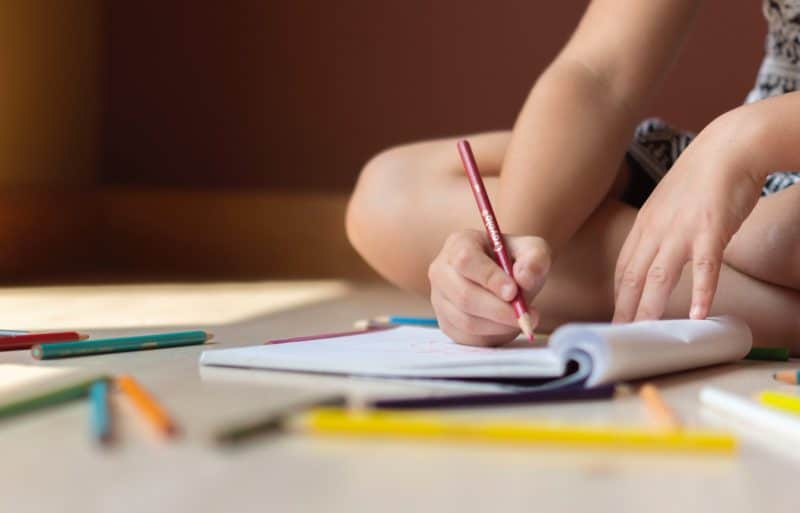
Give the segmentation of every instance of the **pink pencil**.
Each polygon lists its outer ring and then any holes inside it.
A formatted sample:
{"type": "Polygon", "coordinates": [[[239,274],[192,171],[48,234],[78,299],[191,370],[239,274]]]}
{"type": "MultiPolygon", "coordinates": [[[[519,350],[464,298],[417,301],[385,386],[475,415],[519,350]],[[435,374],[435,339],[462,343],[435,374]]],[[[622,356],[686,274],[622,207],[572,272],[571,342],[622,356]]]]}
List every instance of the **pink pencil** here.
{"type": "Polygon", "coordinates": [[[269,340],[264,344],[278,344],[308,341],[331,338],[335,338],[349,336],[364,334],[368,332],[384,330],[388,329],[392,329],[395,327],[374,327],[370,326],[365,329],[361,329],[352,331],[328,333],[280,339],[269,340]]]}
{"type": "MultiPolygon", "coordinates": [[[[458,150],[466,173],[469,179],[472,191],[488,236],[492,244],[496,259],[507,275],[514,279],[511,261],[508,254],[503,237],[492,206],[485,188],[470,146],[466,139],[458,142],[458,150]]],[[[520,329],[529,340],[533,341],[533,329],[530,315],[520,287],[517,294],[511,303],[517,316],[520,329]]]]}

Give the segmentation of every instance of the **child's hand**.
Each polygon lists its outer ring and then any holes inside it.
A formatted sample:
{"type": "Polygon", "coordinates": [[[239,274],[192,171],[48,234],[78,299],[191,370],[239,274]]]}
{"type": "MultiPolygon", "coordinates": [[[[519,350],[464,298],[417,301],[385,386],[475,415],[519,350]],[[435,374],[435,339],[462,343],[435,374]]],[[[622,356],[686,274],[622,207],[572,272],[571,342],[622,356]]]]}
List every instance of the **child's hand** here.
{"type": "Polygon", "coordinates": [[[703,130],[680,157],[641,209],[620,253],[615,273],[615,323],[660,318],[686,263],[692,261],[692,300],[689,315],[692,319],[703,319],[708,315],[717,286],[724,251],[728,243],[755,206],[760,194],[762,182],[750,168],[750,146],[746,129],[748,122],[730,114],[720,118],[703,130]]]}
{"type": "MultiPolygon", "coordinates": [[[[445,333],[459,343],[486,346],[499,345],[513,340],[519,332],[516,316],[510,302],[517,294],[517,282],[523,290],[526,300],[530,303],[543,286],[550,264],[550,248],[543,238],[531,236],[505,236],[509,255],[513,261],[514,279],[510,278],[493,259],[485,234],[476,230],[464,230],[450,236],[439,254],[429,267],[429,276],[431,288],[431,301],[441,327],[445,333]]],[[[529,306],[533,327],[538,323],[538,312],[529,306]]]]}

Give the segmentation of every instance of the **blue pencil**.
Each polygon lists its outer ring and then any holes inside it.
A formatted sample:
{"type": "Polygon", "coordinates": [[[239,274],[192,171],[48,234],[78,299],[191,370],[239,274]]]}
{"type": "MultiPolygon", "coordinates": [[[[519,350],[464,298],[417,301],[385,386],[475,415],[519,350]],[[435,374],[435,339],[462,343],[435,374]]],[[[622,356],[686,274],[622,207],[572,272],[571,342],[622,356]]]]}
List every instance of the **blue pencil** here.
{"type": "Polygon", "coordinates": [[[0,329],[0,337],[15,336],[30,333],[26,331],[16,330],[4,330],[0,329]]]}
{"type": "Polygon", "coordinates": [[[426,326],[433,327],[438,327],[438,322],[436,318],[424,317],[398,316],[393,315],[391,316],[384,316],[375,318],[376,321],[385,324],[408,325],[426,326]]]}
{"type": "Polygon", "coordinates": [[[109,386],[107,380],[100,380],[93,383],[89,390],[90,412],[90,427],[93,438],[101,443],[106,443],[110,442],[111,436],[111,420],[109,408],[109,401],[108,392],[109,386]]]}

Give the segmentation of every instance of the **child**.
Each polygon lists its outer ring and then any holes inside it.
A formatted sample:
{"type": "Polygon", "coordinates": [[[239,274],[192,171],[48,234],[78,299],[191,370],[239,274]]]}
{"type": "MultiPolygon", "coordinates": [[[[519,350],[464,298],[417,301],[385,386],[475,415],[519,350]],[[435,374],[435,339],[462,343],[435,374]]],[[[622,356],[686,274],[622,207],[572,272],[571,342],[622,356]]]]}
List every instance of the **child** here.
{"type": "Polygon", "coordinates": [[[639,122],[649,99],[689,29],[700,0],[592,0],[570,41],[536,82],[511,131],[468,136],[503,228],[512,254],[516,284],[492,260],[456,151],[456,139],[424,142],[391,149],[373,158],[364,168],[348,208],[347,229],[351,242],[370,264],[400,287],[429,293],[442,329],[458,342],[491,346],[512,340],[519,332],[509,300],[521,286],[541,329],[549,330],[568,320],[614,320],[618,322],[669,317],[703,318],[710,314],[727,313],[742,317],[751,325],[757,345],[800,344],[800,195],[800,187],[791,187],[800,174],[775,171],[800,168],[800,92],[795,92],[800,70],[800,0],[763,0],[769,27],[766,57],[746,105],[718,116],[695,137],[655,120],[639,122]]]}

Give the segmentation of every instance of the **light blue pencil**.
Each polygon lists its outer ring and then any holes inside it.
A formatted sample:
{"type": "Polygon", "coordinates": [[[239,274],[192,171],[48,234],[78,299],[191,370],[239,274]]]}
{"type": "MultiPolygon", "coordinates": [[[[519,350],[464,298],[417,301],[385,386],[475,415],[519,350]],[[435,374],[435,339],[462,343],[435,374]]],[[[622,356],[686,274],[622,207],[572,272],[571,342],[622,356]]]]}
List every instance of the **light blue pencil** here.
{"type": "Polygon", "coordinates": [[[438,327],[438,322],[436,318],[424,317],[400,316],[391,315],[393,316],[381,316],[374,319],[378,322],[387,324],[406,325],[413,325],[434,327],[438,327]]]}
{"type": "Polygon", "coordinates": [[[100,443],[105,444],[109,443],[111,439],[111,418],[109,408],[109,399],[108,395],[109,386],[107,380],[98,380],[92,384],[89,390],[90,414],[90,426],[92,437],[100,443]]]}
{"type": "Polygon", "coordinates": [[[6,330],[0,329],[0,337],[3,337],[20,335],[29,333],[30,332],[18,330],[6,330]]]}

